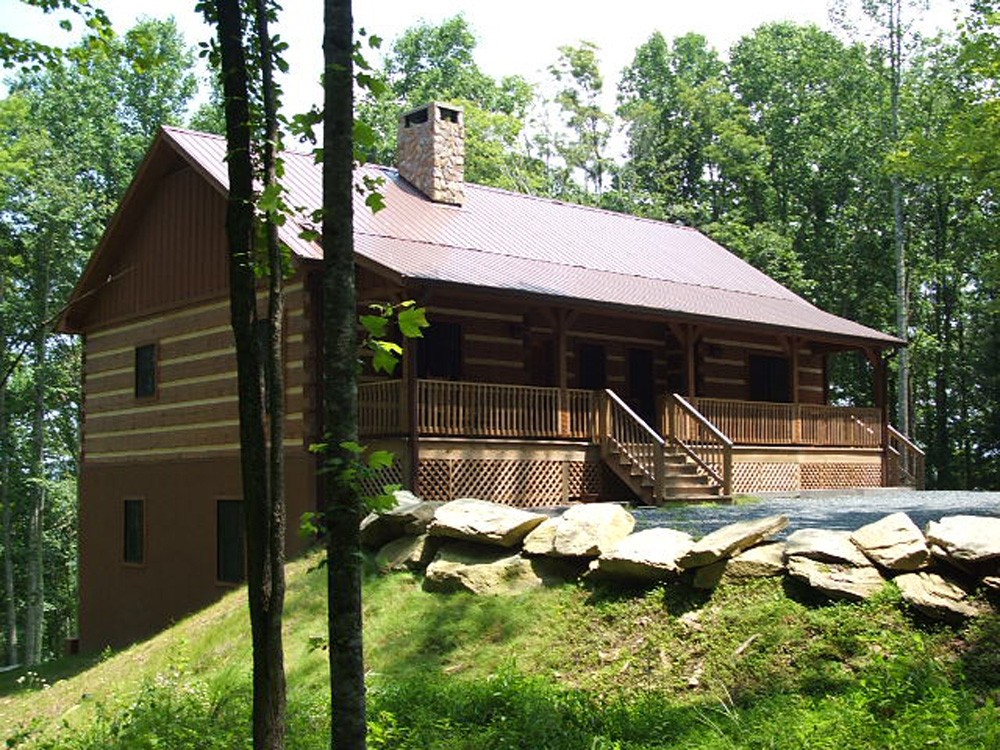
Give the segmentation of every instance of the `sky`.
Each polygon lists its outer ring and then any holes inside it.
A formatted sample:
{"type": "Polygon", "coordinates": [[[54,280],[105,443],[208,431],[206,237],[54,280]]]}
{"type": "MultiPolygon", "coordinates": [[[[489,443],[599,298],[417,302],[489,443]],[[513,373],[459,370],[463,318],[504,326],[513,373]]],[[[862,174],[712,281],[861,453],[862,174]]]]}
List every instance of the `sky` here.
{"type": "MultiPolygon", "coordinates": [[[[669,39],[691,31],[703,34],[711,45],[723,53],[737,40],[764,22],[787,20],[833,29],[828,18],[828,0],[556,0],[354,0],[355,26],[390,41],[420,20],[436,23],[462,12],[479,38],[476,58],[482,70],[495,77],[519,73],[535,84],[547,82],[546,68],[557,60],[559,46],[587,40],[600,46],[601,67],[611,99],[620,70],[630,62],[636,48],[657,30],[669,39]]],[[[291,67],[291,77],[284,82],[286,110],[304,111],[321,98],[318,82],[321,60],[322,5],[318,0],[285,0],[278,32],[290,46],[286,57],[291,67]]],[[[194,9],[195,0],[93,0],[107,12],[116,31],[123,32],[141,16],[164,17],[173,15],[191,45],[209,38],[210,32],[194,9]]],[[[54,19],[24,5],[18,0],[0,0],[0,31],[56,44],[70,43],[54,19]]],[[[955,29],[955,7],[965,7],[968,0],[930,0],[930,9],[920,14],[922,30],[955,29]]],[[[860,0],[846,0],[849,6],[857,7],[860,0]]]]}

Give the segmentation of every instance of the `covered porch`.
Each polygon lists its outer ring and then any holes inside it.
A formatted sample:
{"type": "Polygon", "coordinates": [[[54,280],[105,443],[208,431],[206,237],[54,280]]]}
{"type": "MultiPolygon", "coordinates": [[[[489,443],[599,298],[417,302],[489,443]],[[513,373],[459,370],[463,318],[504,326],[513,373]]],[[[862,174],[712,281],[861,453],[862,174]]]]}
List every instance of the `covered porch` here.
{"type": "Polygon", "coordinates": [[[596,390],[405,378],[364,383],[359,387],[359,422],[362,438],[393,445],[404,457],[398,478],[424,496],[441,497],[466,490],[456,478],[471,473],[467,461],[499,475],[505,473],[491,462],[515,461],[525,503],[559,502],[605,494],[621,494],[622,485],[640,502],[657,503],[675,499],[697,499],[755,492],[923,484],[923,453],[888,424],[881,408],[750,401],[665,394],[658,398],[653,420],[644,419],[612,389],[596,390]]]}

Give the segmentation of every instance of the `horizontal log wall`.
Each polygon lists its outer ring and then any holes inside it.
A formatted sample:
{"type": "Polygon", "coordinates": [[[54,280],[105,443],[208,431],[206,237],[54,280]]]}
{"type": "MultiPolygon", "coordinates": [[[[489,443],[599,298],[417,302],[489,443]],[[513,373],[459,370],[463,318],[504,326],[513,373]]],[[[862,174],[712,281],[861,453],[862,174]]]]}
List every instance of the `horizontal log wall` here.
{"type": "MultiPolygon", "coordinates": [[[[209,456],[233,454],[239,449],[235,351],[231,329],[228,298],[89,333],[85,342],[83,453],[88,462],[151,460],[184,456],[209,456]],[[155,343],[157,351],[155,396],[135,397],[135,347],[155,343]]],[[[303,284],[297,281],[287,287],[285,367],[286,389],[286,447],[300,449],[307,438],[306,421],[311,411],[312,381],[306,358],[310,333],[303,284]]]]}

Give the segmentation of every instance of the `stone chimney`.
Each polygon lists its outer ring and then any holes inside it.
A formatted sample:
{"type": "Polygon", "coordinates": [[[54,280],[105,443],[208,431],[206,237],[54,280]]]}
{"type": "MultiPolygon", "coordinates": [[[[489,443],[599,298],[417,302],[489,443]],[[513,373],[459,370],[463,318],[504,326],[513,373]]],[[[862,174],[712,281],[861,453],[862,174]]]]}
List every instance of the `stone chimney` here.
{"type": "Polygon", "coordinates": [[[433,201],[455,205],[462,205],[464,198],[464,120],[462,107],[433,102],[401,115],[399,122],[397,150],[397,162],[399,175],[433,201]]]}

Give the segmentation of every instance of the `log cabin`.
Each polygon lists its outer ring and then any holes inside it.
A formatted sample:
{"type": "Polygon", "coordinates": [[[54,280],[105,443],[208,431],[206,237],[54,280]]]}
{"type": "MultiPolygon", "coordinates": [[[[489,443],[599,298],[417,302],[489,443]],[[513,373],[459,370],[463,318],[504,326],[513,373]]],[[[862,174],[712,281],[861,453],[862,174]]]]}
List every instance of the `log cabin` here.
{"type": "MultiPolygon", "coordinates": [[[[885,358],[902,340],[818,309],[694,229],[463,182],[464,126],[461,108],[435,102],[400,117],[398,167],[359,166],[357,175],[379,179],[386,208],[372,214],[359,191],[355,208],[356,280],[360,303],[413,300],[426,308],[430,326],[422,338],[409,343],[394,377],[366,375],[359,389],[361,436],[368,445],[392,448],[400,459],[379,481],[401,483],[428,500],[469,496],[530,507],[601,498],[650,503],[767,491],[865,487],[921,482],[921,453],[887,421],[885,358]],[[871,406],[829,405],[829,357],[854,351],[871,363],[871,406]]],[[[229,322],[227,253],[225,236],[226,144],[220,137],[165,127],[156,138],[72,295],[60,329],[84,337],[82,451],[80,479],[80,639],[85,650],[134,640],[203,605],[242,580],[244,556],[234,347],[229,322]]],[[[317,506],[316,464],[307,447],[319,437],[320,245],[300,235],[310,226],[307,209],[280,229],[293,260],[285,320],[286,437],[289,550],[301,550],[295,519],[317,506]]],[[[321,204],[321,172],[310,153],[284,154],[288,204],[313,209],[321,204]]]]}

